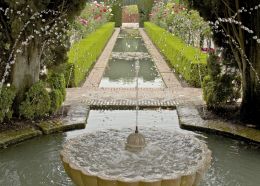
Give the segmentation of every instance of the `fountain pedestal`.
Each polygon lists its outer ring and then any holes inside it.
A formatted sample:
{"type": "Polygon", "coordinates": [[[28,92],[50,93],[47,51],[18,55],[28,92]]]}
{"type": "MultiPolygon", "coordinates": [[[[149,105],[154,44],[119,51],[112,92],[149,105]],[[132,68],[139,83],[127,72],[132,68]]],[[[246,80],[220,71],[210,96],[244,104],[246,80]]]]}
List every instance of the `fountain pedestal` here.
{"type": "Polygon", "coordinates": [[[138,130],[138,126],[136,126],[136,128],[135,132],[130,134],[127,138],[126,149],[127,150],[134,152],[136,152],[140,151],[144,149],[146,144],[144,135],[140,134],[138,130]]]}
{"type": "Polygon", "coordinates": [[[147,143],[143,150],[136,152],[125,150],[125,140],[132,129],[112,130],[112,129],[88,134],[68,141],[65,145],[61,153],[61,158],[66,172],[76,185],[83,186],[198,186],[199,182],[210,165],[211,159],[211,153],[204,142],[202,142],[193,136],[174,131],[171,132],[166,130],[145,128],[141,130],[144,132],[147,143]]]}

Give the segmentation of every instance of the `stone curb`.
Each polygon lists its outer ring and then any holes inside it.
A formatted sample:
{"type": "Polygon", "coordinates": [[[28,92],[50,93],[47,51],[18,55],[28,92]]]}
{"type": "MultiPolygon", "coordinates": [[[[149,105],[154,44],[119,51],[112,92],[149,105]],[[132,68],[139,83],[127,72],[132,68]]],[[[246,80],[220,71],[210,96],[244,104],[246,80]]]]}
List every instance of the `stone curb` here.
{"type": "Polygon", "coordinates": [[[5,148],[10,145],[19,143],[20,142],[36,137],[42,135],[42,133],[41,131],[36,129],[32,127],[28,127],[20,130],[11,130],[5,131],[0,133],[0,149],[3,148],[5,148]]]}
{"type": "Polygon", "coordinates": [[[20,142],[39,136],[43,134],[46,135],[59,132],[63,132],[80,129],[85,129],[87,120],[90,109],[90,107],[85,104],[78,104],[76,105],[70,105],[70,107],[67,113],[66,117],[59,119],[40,122],[39,124],[36,124],[36,127],[31,127],[31,126],[24,129],[18,130],[11,130],[5,131],[0,133],[0,149],[5,148],[10,145],[19,143],[20,142]]]}
{"type": "Polygon", "coordinates": [[[59,132],[64,132],[79,129],[84,129],[86,126],[86,124],[90,108],[84,104],[79,104],[75,105],[71,105],[68,112],[66,117],[61,119],[62,120],[48,121],[42,122],[37,125],[43,132],[45,134],[49,134],[59,132]]]}
{"type": "Polygon", "coordinates": [[[233,124],[228,122],[215,120],[203,120],[200,115],[197,109],[193,106],[189,105],[190,106],[177,106],[177,111],[179,118],[180,127],[183,129],[198,131],[206,132],[211,133],[218,134],[230,137],[235,139],[239,139],[243,140],[260,144],[260,131],[256,129],[250,128],[244,126],[238,125],[233,124]]]}

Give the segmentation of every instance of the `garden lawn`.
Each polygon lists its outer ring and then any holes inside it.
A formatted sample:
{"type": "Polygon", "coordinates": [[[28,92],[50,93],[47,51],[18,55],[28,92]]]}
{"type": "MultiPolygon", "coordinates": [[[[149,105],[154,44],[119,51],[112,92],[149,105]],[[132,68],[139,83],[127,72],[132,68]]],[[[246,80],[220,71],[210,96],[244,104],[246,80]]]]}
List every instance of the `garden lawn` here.
{"type": "Polygon", "coordinates": [[[70,79],[69,84],[70,87],[75,87],[80,86],[80,85],[85,79],[95,62],[102,52],[108,41],[112,35],[114,31],[115,24],[111,22],[105,24],[95,31],[87,36],[87,37],[72,45],[72,46],[68,54],[69,59],[68,61],[68,65],[66,75],[66,77],[70,79]]]}
{"type": "Polygon", "coordinates": [[[172,67],[190,84],[196,87],[201,87],[201,82],[206,74],[206,67],[208,55],[201,52],[200,49],[191,46],[187,46],[182,40],[164,29],[154,24],[149,22],[145,22],[144,27],[146,32],[153,42],[166,58],[169,62],[172,67]]]}

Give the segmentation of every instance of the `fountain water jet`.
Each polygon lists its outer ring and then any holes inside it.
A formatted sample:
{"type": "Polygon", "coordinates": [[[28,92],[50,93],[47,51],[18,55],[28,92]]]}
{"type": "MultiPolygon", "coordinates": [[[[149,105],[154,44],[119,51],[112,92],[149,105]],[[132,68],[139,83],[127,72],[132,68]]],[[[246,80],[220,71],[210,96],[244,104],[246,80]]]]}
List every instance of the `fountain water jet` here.
{"type": "Polygon", "coordinates": [[[142,150],[145,146],[146,145],[145,141],[145,137],[140,133],[139,134],[138,125],[138,115],[139,107],[138,90],[138,82],[140,66],[138,59],[135,64],[136,78],[136,128],[135,132],[130,134],[127,139],[126,148],[127,150],[132,151],[138,151],[142,150]]]}

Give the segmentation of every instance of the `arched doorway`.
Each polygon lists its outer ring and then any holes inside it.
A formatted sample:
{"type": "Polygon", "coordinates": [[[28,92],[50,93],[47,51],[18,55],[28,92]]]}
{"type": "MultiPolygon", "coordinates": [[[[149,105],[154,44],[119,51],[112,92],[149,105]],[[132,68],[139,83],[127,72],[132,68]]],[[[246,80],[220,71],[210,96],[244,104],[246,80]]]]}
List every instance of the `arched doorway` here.
{"type": "MultiPolygon", "coordinates": [[[[151,11],[154,1],[155,0],[114,0],[114,2],[112,8],[112,12],[113,16],[111,20],[115,22],[116,27],[121,27],[123,21],[128,21],[135,22],[138,17],[138,19],[140,27],[144,27],[143,26],[144,21],[148,21],[149,19],[149,15],[151,11]],[[130,5],[135,5],[137,6],[138,14],[140,15],[134,15],[137,16],[133,19],[126,15],[124,19],[123,17],[123,7],[128,6],[130,5]]],[[[135,10],[137,9],[135,8],[134,8],[135,10]]],[[[131,16],[131,13],[130,14],[131,16]]]]}
{"type": "Polygon", "coordinates": [[[138,6],[136,5],[126,5],[128,6],[123,6],[122,9],[122,23],[139,23],[139,15],[138,6]]]}

